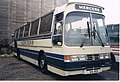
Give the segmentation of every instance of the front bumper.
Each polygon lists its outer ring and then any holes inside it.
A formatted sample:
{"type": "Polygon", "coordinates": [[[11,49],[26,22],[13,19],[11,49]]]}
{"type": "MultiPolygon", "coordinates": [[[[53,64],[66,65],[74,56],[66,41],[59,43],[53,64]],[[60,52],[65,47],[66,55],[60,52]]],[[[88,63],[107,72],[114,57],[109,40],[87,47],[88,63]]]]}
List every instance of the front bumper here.
{"type": "Polygon", "coordinates": [[[52,72],[62,76],[76,75],[79,74],[93,74],[102,72],[110,69],[111,67],[111,59],[106,59],[102,60],[98,60],[92,61],[88,61],[74,62],[61,62],[60,64],[60,62],[55,65],[62,65],[58,67],[59,66],[49,65],[48,66],[48,70],[52,71],[52,72]]]}
{"type": "Polygon", "coordinates": [[[112,68],[110,67],[102,67],[95,69],[94,68],[81,70],[71,71],[67,71],[56,68],[52,66],[48,65],[48,70],[59,75],[64,76],[75,75],[82,74],[86,75],[87,74],[92,74],[99,73],[104,71],[109,70],[112,68]]]}
{"type": "Polygon", "coordinates": [[[89,70],[87,69],[74,71],[64,71],[66,72],[62,75],[66,76],[71,75],[84,74],[84,75],[89,74],[93,74],[98,73],[109,70],[112,68],[110,67],[102,67],[98,69],[94,69],[94,67],[92,70],[92,68],[89,70]]]}

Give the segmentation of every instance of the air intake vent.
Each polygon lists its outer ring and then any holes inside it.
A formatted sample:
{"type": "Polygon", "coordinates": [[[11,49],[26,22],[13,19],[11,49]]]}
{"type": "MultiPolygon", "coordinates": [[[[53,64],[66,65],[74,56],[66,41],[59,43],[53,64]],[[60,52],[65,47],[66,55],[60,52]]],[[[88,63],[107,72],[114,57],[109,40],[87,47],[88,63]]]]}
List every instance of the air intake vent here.
{"type": "Polygon", "coordinates": [[[92,55],[87,55],[87,60],[99,60],[99,54],[94,54],[92,55]]]}

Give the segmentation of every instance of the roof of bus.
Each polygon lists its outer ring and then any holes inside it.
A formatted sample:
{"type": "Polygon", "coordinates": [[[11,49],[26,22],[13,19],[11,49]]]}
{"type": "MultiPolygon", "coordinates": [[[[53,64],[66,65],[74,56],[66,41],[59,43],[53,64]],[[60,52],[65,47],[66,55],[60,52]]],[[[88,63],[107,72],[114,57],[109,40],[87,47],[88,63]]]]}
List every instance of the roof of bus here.
{"type": "Polygon", "coordinates": [[[102,8],[100,9],[105,9],[101,6],[89,3],[77,2],[69,2],[63,5],[64,6],[56,7],[55,9],[55,13],[59,13],[65,10],[66,7],[71,4],[79,4],[92,6],[102,8]]]}

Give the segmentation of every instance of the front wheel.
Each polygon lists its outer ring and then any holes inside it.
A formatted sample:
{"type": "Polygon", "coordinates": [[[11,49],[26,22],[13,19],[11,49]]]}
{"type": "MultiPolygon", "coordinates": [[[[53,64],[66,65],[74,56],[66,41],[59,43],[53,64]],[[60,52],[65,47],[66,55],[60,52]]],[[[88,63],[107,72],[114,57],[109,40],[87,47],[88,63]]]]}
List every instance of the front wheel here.
{"type": "Polygon", "coordinates": [[[45,57],[44,55],[40,57],[39,62],[39,67],[42,73],[47,73],[47,66],[46,55],[45,57]]]}

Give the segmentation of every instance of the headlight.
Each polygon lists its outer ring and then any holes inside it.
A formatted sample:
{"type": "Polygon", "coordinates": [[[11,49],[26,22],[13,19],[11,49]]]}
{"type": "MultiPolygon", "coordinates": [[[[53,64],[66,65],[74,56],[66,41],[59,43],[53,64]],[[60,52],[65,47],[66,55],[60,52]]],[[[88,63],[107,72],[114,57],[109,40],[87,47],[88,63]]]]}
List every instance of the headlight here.
{"type": "Polygon", "coordinates": [[[100,54],[99,57],[100,59],[104,59],[104,54],[100,54]]]}
{"type": "Polygon", "coordinates": [[[75,62],[73,61],[79,61],[79,57],[75,56],[71,56],[71,61],[75,62]]]}
{"type": "Polygon", "coordinates": [[[87,60],[86,55],[80,55],[79,57],[81,61],[83,61],[87,60]]]}
{"type": "Polygon", "coordinates": [[[86,57],[86,55],[80,55],[78,56],[64,56],[64,62],[74,62],[79,61],[83,61],[87,60],[86,57]]]}
{"type": "Polygon", "coordinates": [[[99,55],[99,58],[102,59],[106,59],[111,58],[110,54],[108,53],[103,53],[99,55]]]}
{"type": "Polygon", "coordinates": [[[110,54],[105,54],[105,56],[103,57],[107,58],[111,58],[110,54]]]}

